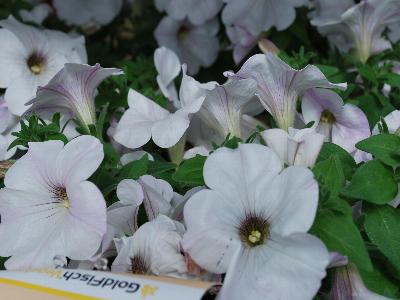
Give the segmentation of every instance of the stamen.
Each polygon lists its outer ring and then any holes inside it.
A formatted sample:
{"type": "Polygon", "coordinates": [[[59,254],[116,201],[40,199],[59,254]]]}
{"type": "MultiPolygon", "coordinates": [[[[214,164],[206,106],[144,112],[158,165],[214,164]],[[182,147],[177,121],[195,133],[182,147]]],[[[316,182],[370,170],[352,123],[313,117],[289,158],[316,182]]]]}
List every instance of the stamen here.
{"type": "Polygon", "coordinates": [[[30,70],[34,75],[38,75],[42,72],[45,62],[45,57],[40,54],[35,52],[31,54],[27,60],[27,64],[30,70]]]}
{"type": "Polygon", "coordinates": [[[189,31],[185,26],[182,26],[179,30],[177,35],[179,40],[185,40],[188,35],[189,31]]]}
{"type": "Polygon", "coordinates": [[[132,257],[131,258],[131,272],[134,274],[139,274],[143,275],[148,274],[150,273],[150,269],[145,259],[140,255],[136,255],[132,257]]]}
{"type": "Polygon", "coordinates": [[[335,122],[335,118],[333,114],[329,111],[328,110],[324,110],[321,114],[321,116],[320,121],[322,122],[331,124],[335,122]]]}
{"type": "Polygon", "coordinates": [[[58,203],[62,206],[68,209],[71,207],[70,202],[65,188],[63,187],[53,186],[49,186],[49,190],[52,195],[52,198],[58,203]]]}
{"type": "Polygon", "coordinates": [[[240,237],[244,244],[249,247],[254,247],[262,244],[268,239],[269,235],[269,225],[268,221],[264,216],[253,213],[247,213],[242,220],[238,229],[240,237]]]}

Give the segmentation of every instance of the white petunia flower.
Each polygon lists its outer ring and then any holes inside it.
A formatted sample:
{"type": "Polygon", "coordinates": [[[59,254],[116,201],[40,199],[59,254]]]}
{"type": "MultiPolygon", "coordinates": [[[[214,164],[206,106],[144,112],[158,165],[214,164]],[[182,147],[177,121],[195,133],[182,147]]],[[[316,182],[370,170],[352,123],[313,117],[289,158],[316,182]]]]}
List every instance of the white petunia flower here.
{"type": "Polygon", "coordinates": [[[132,237],[125,237],[115,240],[118,254],[111,267],[113,272],[131,272],[135,274],[143,274],[160,275],[176,277],[182,277],[187,273],[187,269],[185,259],[181,252],[181,244],[182,225],[172,220],[165,216],[161,215],[152,221],[144,224],[136,231],[132,237]]]}
{"type": "Polygon", "coordinates": [[[5,262],[6,269],[17,269],[53,267],[53,257],[58,256],[65,256],[75,260],[82,260],[89,259],[98,249],[106,229],[106,206],[103,196],[98,188],[92,183],[87,180],[99,166],[104,157],[102,144],[96,138],[89,136],[81,136],[64,145],[61,141],[50,141],[38,143],[29,143],[29,151],[13,165],[6,174],[4,182],[6,188],[0,189],[0,213],[1,217],[0,232],[0,256],[5,257],[12,256],[5,262]]]}
{"type": "Polygon", "coordinates": [[[8,47],[1,47],[0,52],[0,88],[5,88],[6,90],[4,98],[7,103],[10,110],[15,115],[20,116],[28,109],[25,104],[35,96],[37,88],[47,84],[56,73],[61,70],[65,63],[71,62],[78,63],[86,63],[86,51],[84,47],[84,37],[71,37],[61,32],[46,30],[40,30],[36,28],[22,24],[11,16],[8,19],[0,21],[0,40],[8,47]]]}
{"type": "Polygon", "coordinates": [[[267,30],[274,26],[280,31],[285,29],[291,25],[294,22],[296,15],[295,7],[303,6],[308,2],[305,0],[282,0],[278,1],[274,0],[249,0],[245,1],[241,0],[223,0],[227,3],[223,10],[222,15],[223,22],[228,26],[239,23],[253,35],[255,36],[262,32],[267,30]]]}
{"type": "Polygon", "coordinates": [[[123,146],[133,149],[143,146],[152,138],[155,144],[163,148],[169,148],[177,144],[184,135],[189,126],[192,114],[198,112],[206,96],[206,90],[212,88],[215,84],[200,84],[191,77],[187,75],[185,66],[183,66],[183,75],[182,82],[180,87],[178,109],[173,113],[170,112],[146,97],[131,89],[128,95],[128,100],[129,108],[123,115],[119,122],[114,135],[114,139],[123,146]]]}
{"type": "Polygon", "coordinates": [[[400,2],[396,0],[362,0],[361,2],[351,7],[338,17],[328,16],[312,19],[311,24],[318,27],[319,32],[328,37],[340,51],[347,51],[354,48],[356,57],[362,62],[366,62],[371,55],[379,53],[387,49],[391,48],[391,43],[381,36],[388,26],[400,22],[400,2]]]}
{"type": "Polygon", "coordinates": [[[197,264],[210,272],[219,274],[226,273],[225,282],[220,294],[220,300],[265,299],[311,299],[319,289],[321,280],[326,274],[325,269],[329,262],[329,254],[322,242],[315,237],[306,233],[312,227],[318,204],[318,186],[311,171],[304,167],[292,167],[282,170],[282,163],[276,154],[267,147],[254,144],[242,144],[236,149],[220,148],[209,156],[204,167],[204,180],[209,189],[203,190],[192,196],[185,206],[184,213],[187,230],[182,242],[183,247],[197,264]]]}
{"type": "Polygon", "coordinates": [[[217,36],[219,28],[219,24],[217,19],[213,19],[200,26],[195,26],[185,21],[176,21],[169,17],[164,17],[160,22],[155,30],[154,34],[159,46],[164,46],[175,52],[179,58],[181,62],[187,64],[188,68],[188,73],[192,75],[197,73],[200,67],[208,67],[212,65],[217,58],[219,50],[219,42],[217,36]]]}
{"type": "Polygon", "coordinates": [[[288,132],[277,128],[266,130],[260,133],[266,143],[280,158],[283,162],[289,165],[296,165],[309,167],[313,166],[317,159],[320,151],[324,142],[324,135],[317,133],[314,129],[306,128],[301,130],[290,128],[288,132]]]}
{"type": "Polygon", "coordinates": [[[122,8],[123,2],[122,0],[67,0],[69,1],[61,0],[53,0],[53,5],[59,18],[64,21],[69,25],[89,26],[106,25],[109,23],[118,15],[122,8]]]}
{"type": "Polygon", "coordinates": [[[235,74],[226,71],[227,76],[235,80],[247,78],[252,78],[258,83],[257,95],[262,104],[275,120],[279,128],[287,131],[289,127],[293,127],[295,119],[297,101],[308,89],[316,87],[325,88],[337,88],[346,89],[346,83],[338,84],[334,84],[328,81],[323,73],[315,66],[309,65],[300,70],[295,70],[278,58],[275,54],[268,53],[266,54],[257,54],[251,57],[245,62],[240,70],[235,74]]]}
{"type": "Polygon", "coordinates": [[[196,0],[156,0],[155,3],[156,6],[159,11],[166,11],[169,16],[175,20],[181,21],[187,18],[189,22],[195,25],[202,25],[207,21],[213,18],[217,15],[223,4],[222,0],[204,0],[200,1],[196,0]]]}
{"type": "Polygon", "coordinates": [[[55,111],[66,110],[71,112],[78,118],[82,125],[87,126],[96,124],[96,116],[94,100],[95,95],[98,85],[108,77],[112,75],[118,75],[122,74],[122,70],[111,68],[103,68],[98,64],[93,66],[78,64],[67,63],[50,81],[46,86],[39,87],[35,98],[26,104],[32,104],[31,110],[50,109],[55,111]]]}

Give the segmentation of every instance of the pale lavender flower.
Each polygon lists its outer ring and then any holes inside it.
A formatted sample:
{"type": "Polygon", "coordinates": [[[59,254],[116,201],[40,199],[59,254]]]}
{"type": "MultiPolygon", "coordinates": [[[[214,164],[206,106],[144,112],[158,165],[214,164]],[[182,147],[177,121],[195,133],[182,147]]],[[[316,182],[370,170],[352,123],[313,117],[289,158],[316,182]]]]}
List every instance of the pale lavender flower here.
{"type": "Polygon", "coordinates": [[[210,20],[200,26],[195,26],[185,21],[177,21],[167,16],[162,19],[155,30],[154,34],[159,46],[164,46],[175,52],[178,56],[181,62],[187,64],[189,74],[196,74],[200,67],[208,67],[212,65],[217,58],[219,50],[219,42],[217,36],[219,28],[219,24],[217,19],[210,20]]]}
{"type": "Polygon", "coordinates": [[[166,11],[169,16],[175,20],[181,21],[187,18],[189,22],[195,25],[202,25],[207,21],[213,18],[217,15],[221,8],[223,4],[222,0],[204,0],[200,1],[196,0],[155,0],[156,7],[160,11],[166,11]]]}
{"type": "Polygon", "coordinates": [[[353,104],[345,104],[339,95],[332,91],[320,89],[309,89],[304,95],[302,101],[302,115],[305,123],[315,122],[313,126],[316,130],[324,135],[326,140],[334,143],[342,147],[350,153],[356,150],[355,145],[358,142],[370,136],[370,130],[368,121],[362,110],[353,104]]]}
{"type": "Polygon", "coordinates": [[[0,190],[0,212],[1,216],[0,233],[0,257],[11,257],[5,262],[6,269],[49,268],[53,267],[53,257],[58,256],[65,256],[75,260],[82,260],[89,259],[99,248],[102,238],[106,231],[106,204],[100,190],[92,183],[87,180],[99,166],[104,156],[102,144],[95,138],[91,136],[81,136],[64,145],[62,141],[50,141],[35,143],[29,143],[29,151],[13,165],[6,174],[4,181],[5,188],[0,190]]]}
{"type": "Polygon", "coordinates": [[[28,103],[33,105],[30,110],[49,109],[56,111],[64,110],[71,111],[79,120],[82,124],[87,127],[96,123],[96,119],[94,99],[97,87],[103,80],[112,75],[118,75],[123,74],[121,70],[113,68],[102,68],[98,63],[94,66],[67,63],[61,71],[56,74],[47,85],[43,87],[39,87],[35,98],[28,103]]]}
{"type": "Polygon", "coordinates": [[[294,21],[296,16],[295,8],[306,4],[307,0],[282,0],[278,1],[274,0],[249,0],[245,1],[241,0],[223,0],[226,4],[223,10],[222,17],[224,24],[228,26],[239,23],[254,36],[256,36],[260,33],[269,29],[274,26],[280,31],[285,29],[291,25],[294,21]]]}
{"type": "Polygon", "coordinates": [[[278,58],[275,54],[269,53],[265,54],[258,54],[251,57],[247,60],[239,71],[235,74],[227,72],[226,75],[235,80],[247,78],[253,78],[258,84],[256,93],[261,103],[272,116],[277,123],[278,127],[287,131],[289,127],[293,127],[295,119],[297,101],[308,89],[317,87],[324,88],[337,88],[346,89],[346,83],[338,84],[334,84],[328,81],[323,73],[315,66],[309,65],[300,70],[295,70],[278,58]]]}
{"type": "Polygon", "coordinates": [[[69,25],[92,26],[105,25],[109,23],[118,15],[122,8],[123,0],[67,0],[69,1],[61,0],[53,0],[53,5],[59,18],[64,21],[69,25]]]}
{"type": "Polygon", "coordinates": [[[10,110],[15,115],[20,116],[29,108],[24,105],[35,96],[37,88],[46,84],[57,72],[61,70],[65,63],[71,62],[76,63],[86,63],[87,59],[83,36],[71,37],[64,33],[56,31],[44,30],[40,30],[34,27],[25,25],[16,20],[12,15],[8,19],[0,21],[0,40],[8,47],[1,47],[0,52],[0,88],[5,88],[6,90],[4,98],[7,103],[10,110]]]}
{"type": "Polygon", "coordinates": [[[24,22],[31,22],[36,24],[41,25],[43,22],[48,16],[52,11],[52,9],[49,5],[45,3],[43,3],[36,5],[31,11],[25,10],[21,10],[19,13],[21,17],[24,22]]]}
{"type": "Polygon", "coordinates": [[[400,22],[400,2],[396,0],[362,0],[361,2],[351,7],[338,17],[328,16],[312,19],[311,24],[318,27],[319,32],[329,37],[331,42],[341,51],[347,51],[354,48],[356,57],[362,62],[366,62],[371,55],[379,53],[387,49],[391,48],[391,44],[382,35],[387,26],[400,22]]]}
{"type": "Polygon", "coordinates": [[[250,33],[245,27],[238,24],[234,24],[226,27],[226,32],[233,46],[233,57],[235,64],[239,64],[242,60],[256,45],[258,40],[258,36],[250,33]]]}

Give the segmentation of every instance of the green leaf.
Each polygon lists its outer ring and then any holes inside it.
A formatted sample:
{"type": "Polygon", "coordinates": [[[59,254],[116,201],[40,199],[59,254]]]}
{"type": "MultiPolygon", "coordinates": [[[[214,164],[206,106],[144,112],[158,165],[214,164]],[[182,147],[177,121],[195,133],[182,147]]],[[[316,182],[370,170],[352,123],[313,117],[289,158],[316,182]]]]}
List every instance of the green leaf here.
{"type": "Polygon", "coordinates": [[[165,161],[150,161],[149,164],[148,170],[148,174],[152,175],[156,177],[159,177],[160,175],[165,173],[176,169],[177,167],[177,165],[173,163],[165,161]]]}
{"type": "Polygon", "coordinates": [[[400,272],[400,212],[394,208],[388,205],[384,206],[380,206],[368,207],[365,213],[365,221],[364,225],[367,234],[372,243],[377,246],[380,251],[386,256],[396,269],[400,272]]]}
{"type": "Polygon", "coordinates": [[[395,283],[389,280],[380,270],[375,267],[372,272],[368,272],[364,270],[359,270],[362,278],[364,282],[368,289],[374,292],[384,296],[389,297],[393,299],[397,299],[396,294],[399,290],[399,286],[395,283]]]}
{"type": "Polygon", "coordinates": [[[363,140],[356,144],[356,147],[361,150],[372,154],[384,163],[391,166],[396,167],[400,165],[400,156],[396,155],[400,148],[400,137],[393,134],[389,134],[385,133],[385,134],[374,135],[364,140],[363,140]]]}
{"type": "Polygon", "coordinates": [[[172,178],[178,182],[185,183],[194,186],[199,186],[204,185],[203,173],[203,169],[205,161],[206,161],[207,157],[199,155],[196,155],[195,157],[185,161],[180,165],[175,173],[174,173],[172,178]]]}
{"type": "Polygon", "coordinates": [[[352,156],[345,150],[339,146],[333,143],[327,142],[325,142],[319,154],[319,156],[317,160],[317,163],[326,160],[335,155],[337,155],[341,162],[342,168],[343,166],[343,171],[346,179],[351,179],[353,171],[356,166],[356,164],[352,156]]]}
{"type": "Polygon", "coordinates": [[[137,179],[141,176],[147,173],[149,162],[148,156],[146,153],[141,159],[133,161],[122,167],[122,168],[120,172],[120,178],[123,179],[132,179],[136,180],[137,179]]]}
{"type": "Polygon", "coordinates": [[[342,188],[345,182],[345,178],[341,163],[339,156],[335,154],[326,160],[322,161],[318,163],[314,166],[313,171],[316,177],[320,183],[325,185],[329,190],[331,196],[337,196],[342,188]]]}
{"type": "Polygon", "coordinates": [[[356,264],[359,269],[363,269],[368,271],[372,271],[372,264],[361,235],[353,221],[350,209],[348,214],[342,214],[329,212],[323,212],[319,213],[315,221],[312,229],[312,233],[319,237],[325,244],[330,251],[336,251],[344,255],[348,256],[349,260],[355,264],[356,264]]]}
{"type": "Polygon", "coordinates": [[[400,75],[395,73],[388,73],[378,79],[380,79],[387,84],[394,87],[400,87],[400,75]]]}
{"type": "Polygon", "coordinates": [[[366,163],[357,169],[349,185],[342,191],[343,195],[353,198],[363,200],[377,204],[384,204],[392,200],[396,196],[398,189],[397,184],[393,176],[393,172],[390,168],[385,166],[378,160],[373,160],[366,163]]]}

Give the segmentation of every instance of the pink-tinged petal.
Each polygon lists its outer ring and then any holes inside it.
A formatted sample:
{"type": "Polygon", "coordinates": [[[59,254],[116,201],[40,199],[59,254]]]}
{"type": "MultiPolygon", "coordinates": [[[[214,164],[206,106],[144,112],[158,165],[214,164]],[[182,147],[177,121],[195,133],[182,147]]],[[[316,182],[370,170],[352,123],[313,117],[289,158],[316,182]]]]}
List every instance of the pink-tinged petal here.
{"type": "Polygon", "coordinates": [[[102,194],[98,188],[92,182],[74,183],[66,188],[70,203],[70,207],[68,213],[68,219],[60,234],[60,238],[63,242],[63,254],[71,259],[82,260],[88,259],[95,254],[99,247],[103,237],[106,232],[106,204],[102,194]]]}
{"type": "Polygon", "coordinates": [[[80,182],[89,178],[96,170],[100,165],[104,157],[103,146],[99,140],[92,136],[80,136],[69,142],[60,152],[57,158],[55,166],[58,177],[59,183],[63,184],[63,186],[80,182]]]}
{"type": "Polygon", "coordinates": [[[223,300],[239,300],[244,299],[253,300],[269,298],[274,299],[294,299],[305,300],[312,299],[320,288],[321,281],[326,275],[325,269],[329,262],[329,255],[325,247],[321,241],[311,235],[305,234],[294,234],[284,238],[272,236],[266,245],[258,246],[257,248],[249,249],[242,248],[237,253],[233,263],[229,267],[219,298],[223,300]]]}
{"type": "Polygon", "coordinates": [[[233,150],[226,148],[221,148],[215,151],[206,161],[203,172],[206,185],[210,188],[221,193],[222,195],[238,205],[250,204],[254,199],[254,195],[262,184],[270,181],[281,172],[283,165],[278,156],[270,149],[264,146],[253,144],[241,144],[237,150],[233,150]]]}
{"type": "Polygon", "coordinates": [[[188,201],[184,208],[184,218],[187,229],[187,233],[183,236],[182,245],[183,249],[190,254],[194,261],[203,268],[211,272],[219,274],[226,272],[233,256],[236,250],[240,245],[239,236],[235,231],[237,225],[231,215],[232,211],[227,210],[228,200],[217,192],[208,190],[202,190],[193,195],[188,201]],[[204,245],[207,245],[207,251],[204,251],[204,245]]]}

